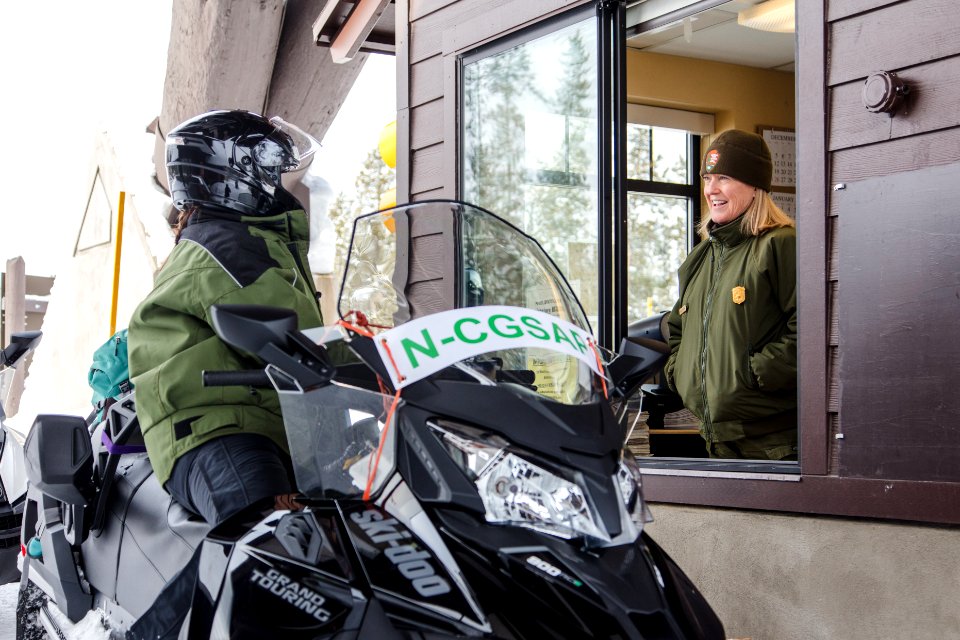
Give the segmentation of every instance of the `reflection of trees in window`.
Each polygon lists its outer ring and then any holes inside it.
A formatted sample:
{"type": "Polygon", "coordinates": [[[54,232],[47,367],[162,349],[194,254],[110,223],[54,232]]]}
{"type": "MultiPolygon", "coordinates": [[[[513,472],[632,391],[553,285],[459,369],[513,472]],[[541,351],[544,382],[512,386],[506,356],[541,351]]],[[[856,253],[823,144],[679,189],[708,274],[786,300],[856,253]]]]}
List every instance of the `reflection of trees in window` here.
{"type": "MultiPolygon", "coordinates": [[[[461,252],[464,270],[473,270],[477,282],[484,290],[484,304],[524,305],[523,291],[524,279],[521,257],[511,252],[510,237],[511,231],[500,223],[496,223],[471,213],[464,213],[460,219],[462,228],[461,241],[461,252]]],[[[466,272],[462,278],[466,287],[466,272]]]]}
{"type": "Polygon", "coordinates": [[[537,239],[573,284],[591,315],[596,311],[596,257],[597,207],[595,169],[597,148],[595,23],[589,19],[499,53],[463,65],[462,198],[495,212],[537,239]]]}
{"type": "Polygon", "coordinates": [[[484,290],[484,304],[523,306],[554,314],[566,320],[583,326],[583,316],[576,301],[569,298],[564,290],[553,285],[561,279],[554,267],[545,260],[541,251],[530,241],[503,222],[465,210],[460,216],[461,234],[460,252],[464,269],[474,270],[484,290]]]}
{"type": "Polygon", "coordinates": [[[567,242],[579,240],[592,240],[595,236],[594,204],[588,178],[593,163],[594,147],[590,133],[595,127],[596,95],[592,78],[594,63],[579,31],[574,31],[566,41],[566,48],[561,58],[564,72],[555,94],[550,101],[550,112],[563,115],[563,142],[548,166],[535,168],[535,176],[531,192],[527,231],[538,239],[552,257],[566,267],[567,242]]]}
{"type": "MultiPolygon", "coordinates": [[[[677,295],[676,271],[686,253],[690,196],[649,193],[630,190],[628,197],[628,227],[629,259],[627,271],[629,291],[628,312],[630,320],[644,317],[652,313],[672,307],[677,295]]],[[[628,128],[627,175],[642,177],[646,188],[656,187],[656,182],[676,179],[688,175],[686,150],[671,159],[666,159],[660,154],[654,154],[652,142],[653,129],[632,124],[628,128]]]]}
{"type": "Polygon", "coordinates": [[[524,47],[517,47],[466,66],[464,70],[464,196],[466,200],[480,205],[522,226],[523,197],[524,115],[521,105],[522,93],[535,82],[531,72],[529,54],[524,47]]]}
{"type": "Polygon", "coordinates": [[[588,44],[589,35],[584,24],[571,29],[560,58],[563,72],[553,96],[549,99],[547,111],[562,116],[562,140],[552,158],[541,160],[540,165],[532,168],[532,179],[529,191],[528,232],[537,238],[570,280],[588,313],[592,315],[598,307],[596,260],[596,223],[595,158],[597,150],[596,137],[596,64],[594,51],[588,44]]]}

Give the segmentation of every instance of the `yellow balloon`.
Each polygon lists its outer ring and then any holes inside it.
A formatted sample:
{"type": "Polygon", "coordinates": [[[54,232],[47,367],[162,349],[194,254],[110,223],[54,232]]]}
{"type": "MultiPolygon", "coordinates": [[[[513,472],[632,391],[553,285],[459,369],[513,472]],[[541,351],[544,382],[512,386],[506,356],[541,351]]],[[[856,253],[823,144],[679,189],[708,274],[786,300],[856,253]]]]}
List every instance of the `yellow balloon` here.
{"type": "Polygon", "coordinates": [[[394,188],[384,192],[381,196],[379,202],[379,209],[381,210],[393,208],[396,206],[396,189],[394,188]]]}
{"type": "Polygon", "coordinates": [[[381,157],[386,165],[391,168],[396,168],[396,119],[385,126],[380,135],[378,147],[381,157]]]}

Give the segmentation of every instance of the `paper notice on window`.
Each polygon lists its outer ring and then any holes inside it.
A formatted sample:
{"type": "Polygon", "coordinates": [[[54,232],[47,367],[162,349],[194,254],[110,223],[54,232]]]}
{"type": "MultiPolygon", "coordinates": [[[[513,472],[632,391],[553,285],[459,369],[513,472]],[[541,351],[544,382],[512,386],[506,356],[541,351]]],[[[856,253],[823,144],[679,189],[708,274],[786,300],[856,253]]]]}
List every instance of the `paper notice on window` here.
{"type": "MultiPolygon", "coordinates": [[[[545,350],[532,350],[527,357],[527,366],[535,375],[534,383],[539,393],[556,401],[568,402],[578,393],[578,367],[575,361],[558,353],[545,350]]],[[[555,291],[548,286],[526,288],[526,307],[549,315],[560,316],[560,310],[555,291]]]]}

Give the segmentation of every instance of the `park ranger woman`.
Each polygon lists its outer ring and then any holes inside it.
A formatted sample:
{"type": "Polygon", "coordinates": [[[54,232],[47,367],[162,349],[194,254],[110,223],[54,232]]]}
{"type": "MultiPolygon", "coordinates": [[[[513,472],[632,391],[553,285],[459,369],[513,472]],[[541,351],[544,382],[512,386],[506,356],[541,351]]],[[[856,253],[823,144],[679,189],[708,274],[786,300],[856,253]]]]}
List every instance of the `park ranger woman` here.
{"type": "Polygon", "coordinates": [[[668,319],[671,353],[664,370],[668,385],[679,393],[685,405],[698,419],[709,457],[784,460],[797,460],[797,374],[796,242],[794,221],[776,206],[770,197],[772,165],[770,150],[762,138],[746,131],[728,130],[719,135],[704,153],[701,174],[709,216],[705,216],[699,230],[702,239],[679,268],[679,297],[668,319]]]}

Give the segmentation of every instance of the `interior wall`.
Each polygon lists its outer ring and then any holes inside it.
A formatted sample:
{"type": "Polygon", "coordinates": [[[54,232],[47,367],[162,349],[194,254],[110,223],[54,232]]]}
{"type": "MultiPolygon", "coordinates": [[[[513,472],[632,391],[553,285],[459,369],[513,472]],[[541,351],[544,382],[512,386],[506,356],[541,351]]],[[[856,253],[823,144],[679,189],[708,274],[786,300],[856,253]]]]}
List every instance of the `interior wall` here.
{"type": "Polygon", "coordinates": [[[631,103],[687,110],[714,114],[717,133],[732,127],[754,132],[759,125],[788,128],[795,128],[795,74],[724,63],[627,49],[627,101],[631,103]]]}

